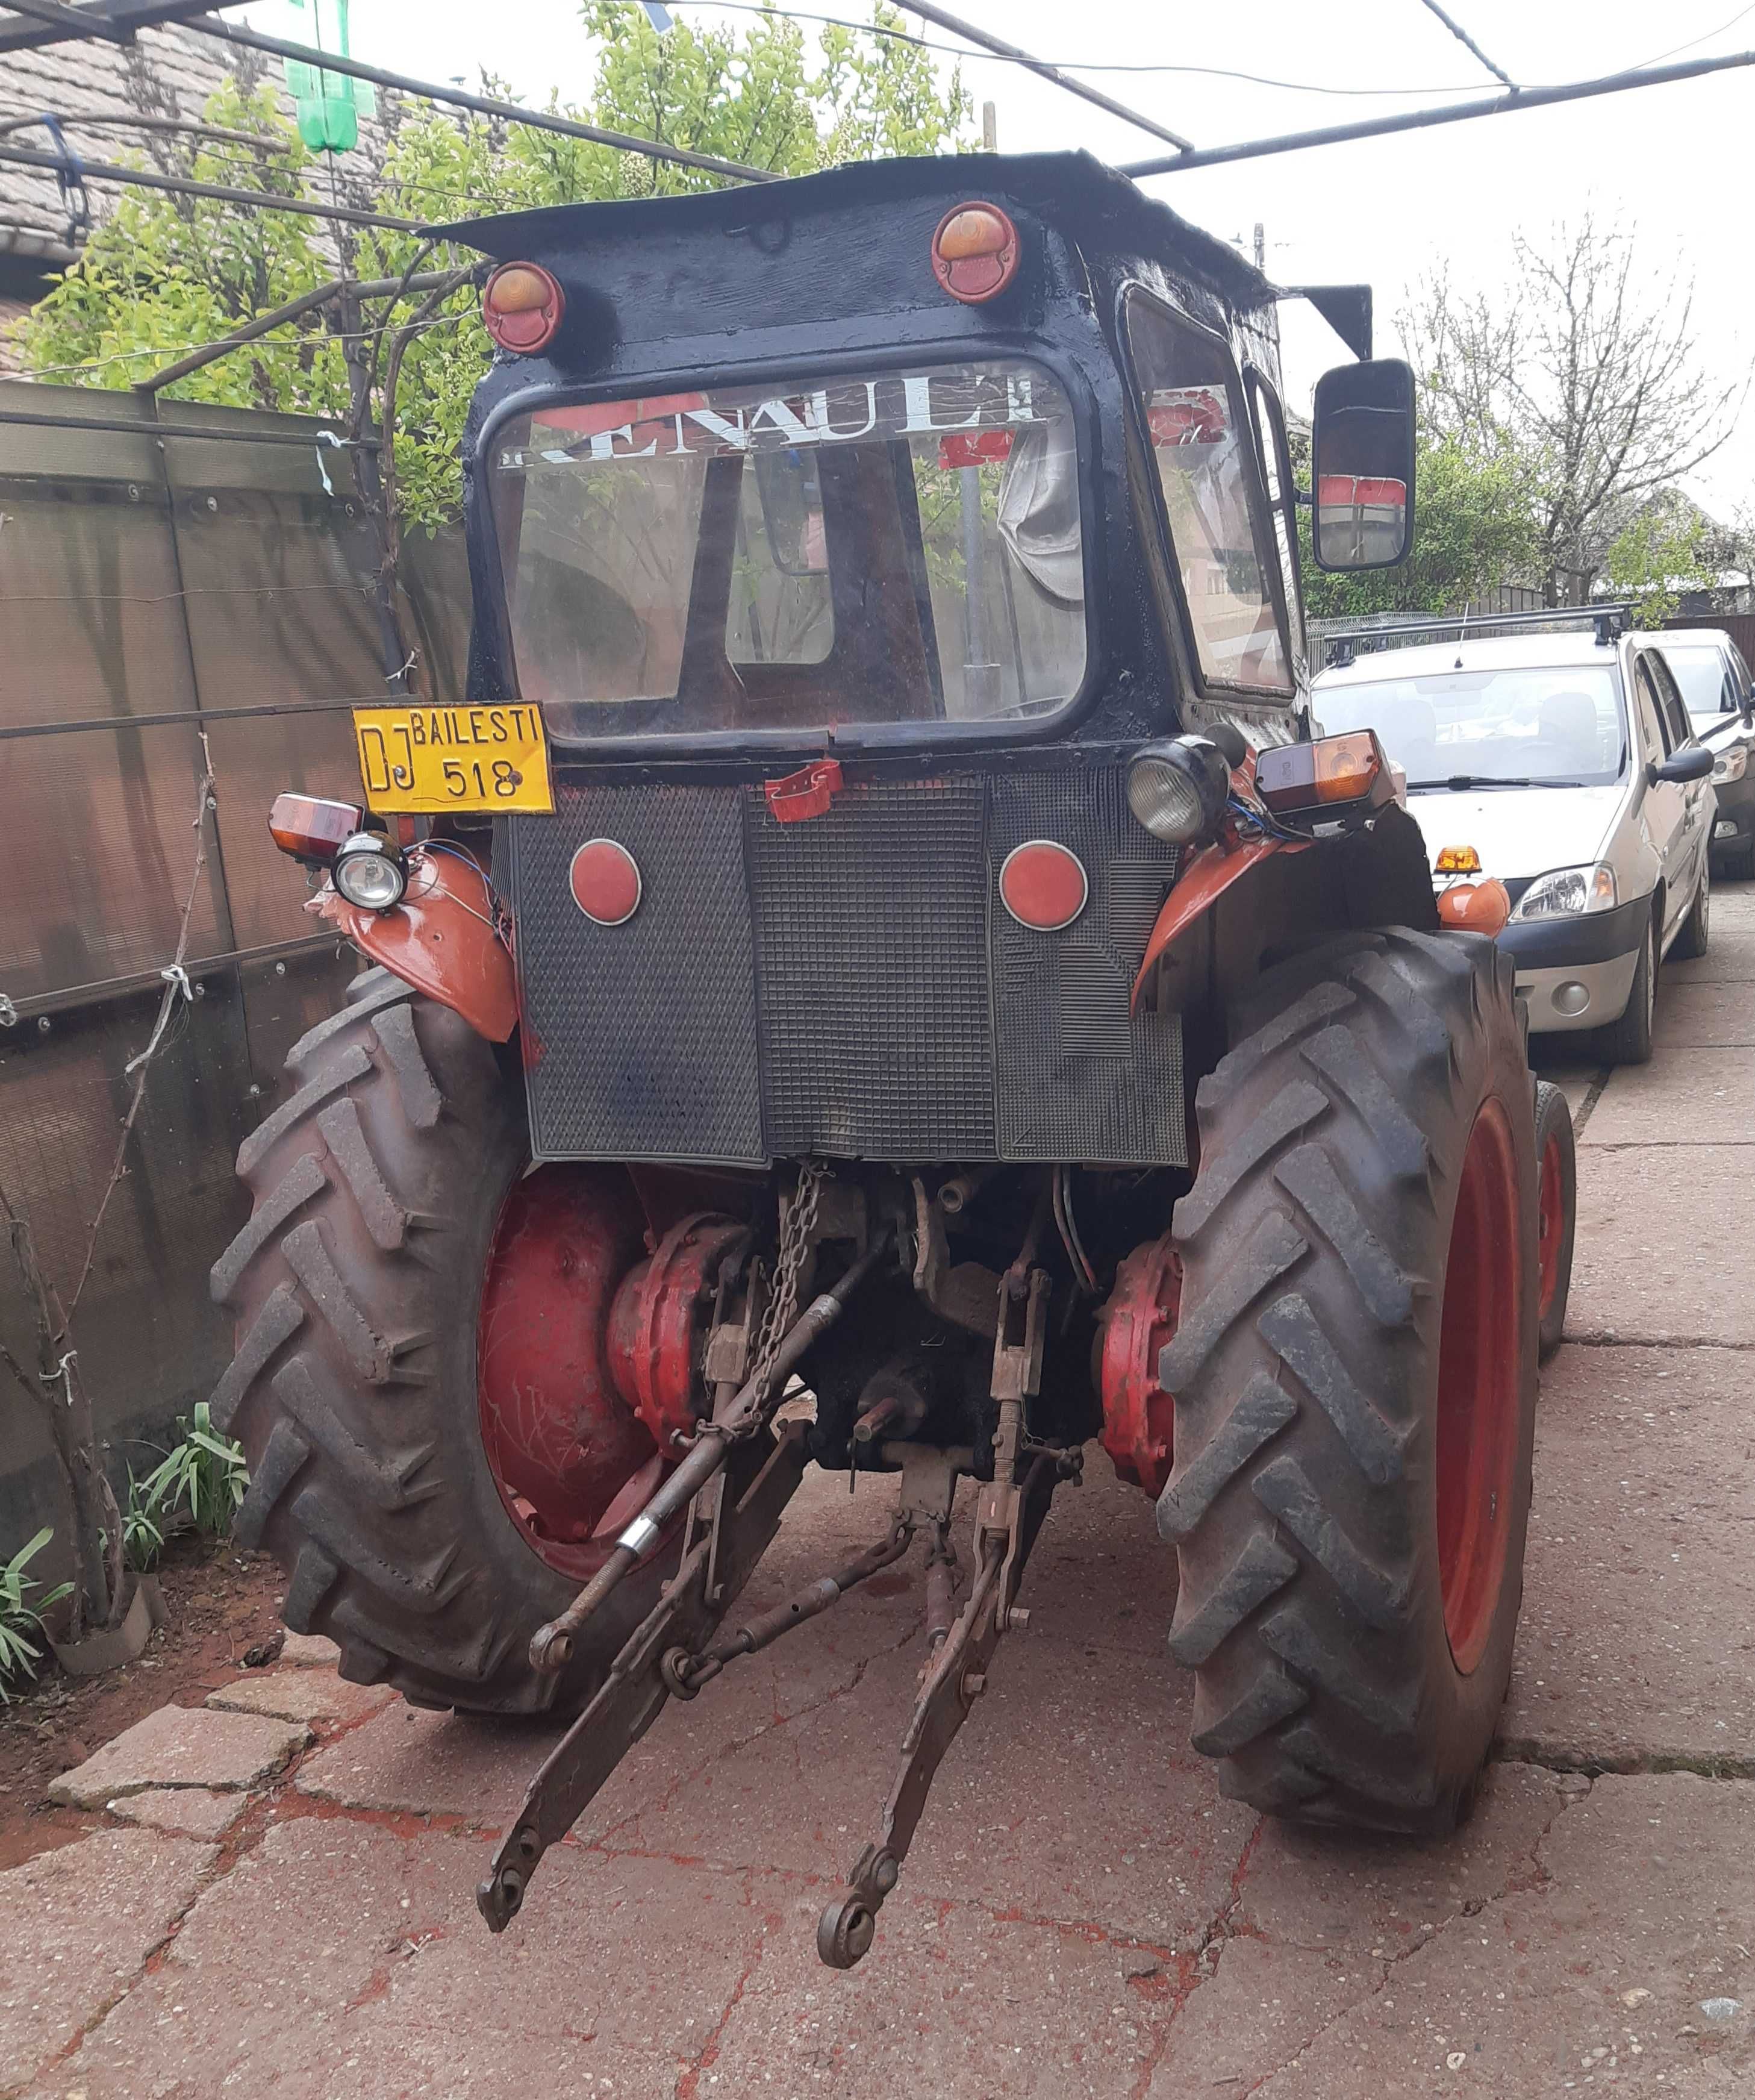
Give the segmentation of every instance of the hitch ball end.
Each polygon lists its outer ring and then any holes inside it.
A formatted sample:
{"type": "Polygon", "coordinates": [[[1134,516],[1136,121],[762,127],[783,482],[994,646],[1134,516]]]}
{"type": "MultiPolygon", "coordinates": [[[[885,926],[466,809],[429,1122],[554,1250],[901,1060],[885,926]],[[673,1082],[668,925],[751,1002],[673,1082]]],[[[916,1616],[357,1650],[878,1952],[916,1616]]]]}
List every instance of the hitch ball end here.
{"type": "Polygon", "coordinates": [[[496,1934],[504,1930],[521,1908],[523,1891],[523,1877],[514,1868],[506,1867],[479,1883],[476,1894],[477,1906],[490,1930],[496,1934]]]}
{"type": "Polygon", "coordinates": [[[564,1630],[551,1623],[540,1627],[531,1639],[528,1650],[531,1668],[545,1674],[558,1674],[571,1661],[572,1643],[571,1637],[564,1630]]]}
{"type": "Polygon", "coordinates": [[[875,1914],[862,1898],[849,1891],[827,1905],[820,1917],[817,1933],[817,1945],[820,1958],[829,1967],[845,1970],[854,1967],[871,1948],[875,1933],[875,1914]]]}

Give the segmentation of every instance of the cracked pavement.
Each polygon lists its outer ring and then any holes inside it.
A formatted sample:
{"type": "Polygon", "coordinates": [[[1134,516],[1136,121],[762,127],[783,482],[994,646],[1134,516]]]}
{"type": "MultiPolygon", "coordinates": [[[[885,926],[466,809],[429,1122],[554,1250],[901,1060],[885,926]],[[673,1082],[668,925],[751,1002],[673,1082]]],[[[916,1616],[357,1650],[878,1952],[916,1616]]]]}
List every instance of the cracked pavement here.
{"type": "MultiPolygon", "coordinates": [[[[1740,1258],[1755,1207],[1755,888],[1720,890],[1709,957],[1665,969],[1656,1060],[1642,1072],[1560,1068],[1581,1128],[1579,1247],[1568,1343],[1544,1376],[1523,1621],[1499,1750],[1472,1821],[1450,1842],[1424,1845],[1291,1829],[1224,1801],[1187,1741],[1193,1685],[1166,1657],[1175,1571],[1144,1501],[1095,1462],[1052,1513],[1025,1584],[1031,1629],[1003,1645],[981,1707],[949,1755],[871,1957],[849,1975],[818,1964],[814,1919],[875,1827],[914,1685],[924,1590],[910,1561],[664,1714],[536,1877],[523,1913],[496,1939],[478,1921],[472,1890],[553,1733],[431,1714],[340,1683],[311,1652],[217,1697],[215,1749],[191,1736],[169,1785],[126,1736],[111,1749],[85,1834],[0,1877],[0,2095],[39,2100],[187,2100],[272,2092],[277,2100],[549,2093],[637,2100],[931,2091],[949,2100],[1016,2095],[1352,2100],[1359,2095],[1748,2094],[1755,2085],[1755,1445],[1748,1404],[1755,1312],[1740,1258]],[[277,1718],[288,1761],[262,1777],[259,1747],[277,1718]]],[[[752,1592],[771,1602],[883,1529],[888,1497],[813,1476],[752,1592]]]]}

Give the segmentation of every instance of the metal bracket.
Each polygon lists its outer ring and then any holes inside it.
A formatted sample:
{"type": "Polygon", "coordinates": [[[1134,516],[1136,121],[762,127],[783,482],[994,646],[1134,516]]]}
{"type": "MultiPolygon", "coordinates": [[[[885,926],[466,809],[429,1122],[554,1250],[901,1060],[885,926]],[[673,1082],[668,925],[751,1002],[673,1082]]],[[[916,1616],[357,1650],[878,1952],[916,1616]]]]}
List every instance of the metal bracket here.
{"type": "Polygon", "coordinates": [[[15,1007],[11,998],[3,993],[0,993],[0,1027],[10,1028],[15,1026],[20,1017],[15,1007]]]}
{"type": "Polygon", "coordinates": [[[531,1874],[548,1847],[564,1837],[631,1748],[647,1732],[671,1694],[662,1669],[665,1655],[679,1646],[693,1652],[708,1642],[721,1614],[709,1598],[710,1560],[717,1540],[716,1573],[728,1601],[739,1595],[772,1538],[806,1466],[804,1425],[793,1425],[765,1455],[753,1440],[736,1446],[727,1462],[725,1497],[717,1532],[695,1544],[659,1600],[618,1653],[602,1687],[537,1771],[514,1825],[495,1852],[488,1877],[477,1889],[477,1904],[491,1930],[502,1931],[521,1906],[531,1874]]]}
{"type": "Polygon", "coordinates": [[[913,1282],[917,1294],[935,1312],[953,1323],[983,1335],[994,1335],[997,1324],[996,1297],[1001,1280],[993,1271],[977,1263],[950,1264],[944,1217],[939,1204],[928,1194],[924,1180],[915,1176],[912,1184],[916,1215],[915,1254],[913,1282]]]}

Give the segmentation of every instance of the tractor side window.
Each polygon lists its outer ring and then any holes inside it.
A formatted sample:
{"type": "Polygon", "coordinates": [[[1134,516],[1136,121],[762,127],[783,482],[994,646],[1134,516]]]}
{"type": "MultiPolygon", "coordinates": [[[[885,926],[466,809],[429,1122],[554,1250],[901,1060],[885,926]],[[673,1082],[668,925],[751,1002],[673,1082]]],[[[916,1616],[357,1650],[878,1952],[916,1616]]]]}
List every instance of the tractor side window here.
{"type": "Polygon", "coordinates": [[[1127,330],[1184,604],[1203,677],[1210,683],[1289,695],[1294,687],[1272,543],[1253,429],[1233,361],[1224,343],[1136,292],[1127,299],[1127,330]]]}
{"type": "Polygon", "coordinates": [[[1258,368],[1249,366],[1245,377],[1258,448],[1260,455],[1294,651],[1303,656],[1303,617],[1298,566],[1295,481],[1282,408],[1277,392],[1258,368]]]}

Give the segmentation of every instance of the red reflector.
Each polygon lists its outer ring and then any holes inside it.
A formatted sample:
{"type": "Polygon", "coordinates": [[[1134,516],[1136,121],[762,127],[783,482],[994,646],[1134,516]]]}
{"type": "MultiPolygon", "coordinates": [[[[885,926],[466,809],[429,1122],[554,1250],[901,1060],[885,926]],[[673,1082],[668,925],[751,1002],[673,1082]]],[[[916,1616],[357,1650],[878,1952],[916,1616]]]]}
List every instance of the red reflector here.
{"type": "Polygon", "coordinates": [[[633,916],[642,898],[642,880],[637,863],[627,849],[612,839],[601,838],[588,841],[576,850],[571,864],[570,885],[576,903],[588,918],[604,926],[620,925],[633,916]]]}
{"type": "Polygon", "coordinates": [[[1015,920],[1037,931],[1058,930],[1073,923],[1082,913],[1088,898],[1088,880],[1083,863],[1069,849],[1054,841],[1036,840],[1019,845],[1007,856],[999,874],[1001,899],[1015,920]]]}
{"type": "Polygon", "coordinates": [[[815,761],[783,778],[764,783],[765,797],[769,811],[778,823],[805,821],[828,813],[835,795],[842,792],[844,783],[840,761],[831,759],[815,761]]]}
{"type": "Polygon", "coordinates": [[[496,345],[516,353],[528,355],[544,348],[557,333],[565,313],[565,297],[560,285],[548,271],[534,264],[514,262],[500,265],[487,279],[483,294],[483,324],[496,345]]]}
{"type": "Polygon", "coordinates": [[[1021,249],[1016,227],[1007,214],[990,203],[972,202],[959,205],[946,214],[936,230],[932,244],[932,266],[937,281],[950,295],[965,303],[984,303],[1005,290],[1016,274],[1021,249]]]}
{"type": "Polygon", "coordinates": [[[941,470],[950,470],[989,463],[1004,463],[1010,456],[1014,433],[1006,429],[979,431],[953,432],[941,437],[937,461],[941,470]]]}
{"type": "Polygon", "coordinates": [[[268,818],[271,836],[280,850],[302,861],[325,863],[333,860],[342,841],[364,828],[365,811],[357,805],[285,792],[275,798],[268,818]]]}

